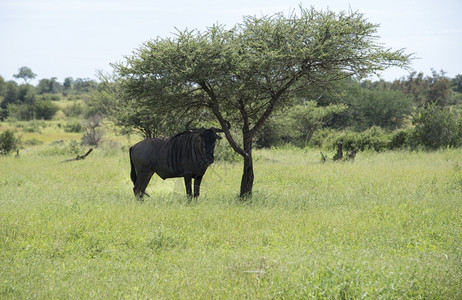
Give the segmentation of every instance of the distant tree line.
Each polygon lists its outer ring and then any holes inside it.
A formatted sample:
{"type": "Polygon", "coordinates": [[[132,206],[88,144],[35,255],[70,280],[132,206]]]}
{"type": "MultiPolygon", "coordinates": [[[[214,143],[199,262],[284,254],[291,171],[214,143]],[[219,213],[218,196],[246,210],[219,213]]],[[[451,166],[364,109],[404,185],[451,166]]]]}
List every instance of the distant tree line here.
{"type": "Polygon", "coordinates": [[[65,96],[70,96],[74,95],[79,96],[91,93],[97,87],[97,83],[93,80],[68,77],[61,84],[55,76],[49,79],[40,79],[36,87],[27,82],[36,77],[36,76],[29,67],[21,67],[18,72],[14,77],[19,79],[23,79],[25,83],[19,84],[15,81],[6,81],[0,75],[0,120],[2,121],[9,117],[13,117],[19,120],[28,120],[39,119],[50,120],[60,108],[53,102],[61,99],[65,96]]]}
{"type": "MultiPolygon", "coordinates": [[[[431,75],[413,72],[406,77],[391,82],[383,81],[358,81],[351,79],[340,80],[334,87],[324,90],[300,91],[286,107],[273,113],[254,141],[257,147],[267,147],[278,146],[289,143],[299,147],[314,146],[333,148],[342,139],[346,151],[356,148],[378,150],[402,148],[402,147],[435,149],[448,146],[462,146],[462,75],[458,75],[451,79],[442,72],[432,71],[431,75]]],[[[146,136],[154,136],[170,134],[180,130],[183,122],[178,122],[177,112],[164,112],[171,117],[159,119],[147,107],[133,107],[127,111],[126,106],[113,107],[115,102],[104,101],[103,92],[108,90],[107,82],[98,83],[92,80],[68,77],[61,83],[55,77],[39,80],[36,87],[27,82],[37,77],[28,67],[21,67],[15,77],[25,82],[6,81],[0,75],[0,121],[12,117],[19,120],[52,119],[59,107],[53,102],[66,97],[90,95],[94,93],[99,96],[91,101],[99,106],[99,114],[111,118],[126,134],[134,129],[146,136]],[[119,109],[119,114],[114,114],[115,108],[119,109]],[[171,123],[163,125],[162,120],[171,123]],[[112,116],[108,115],[110,109],[112,116]]],[[[66,116],[79,116],[82,112],[82,106],[75,104],[66,108],[66,116]]],[[[208,123],[212,118],[204,112],[199,119],[208,123]]],[[[182,120],[199,117],[184,115],[182,120]]]]}
{"type": "Polygon", "coordinates": [[[264,148],[280,144],[290,143],[299,146],[326,146],[333,148],[341,139],[347,151],[358,147],[362,150],[367,149],[380,150],[402,148],[417,148],[421,147],[433,149],[449,146],[462,146],[462,74],[452,79],[448,78],[443,71],[439,72],[432,71],[432,75],[426,76],[422,73],[412,73],[406,77],[390,82],[382,80],[373,82],[369,81],[358,82],[351,79],[342,80],[332,89],[315,91],[310,94],[298,95],[293,105],[273,115],[258,138],[257,143],[264,148]]]}

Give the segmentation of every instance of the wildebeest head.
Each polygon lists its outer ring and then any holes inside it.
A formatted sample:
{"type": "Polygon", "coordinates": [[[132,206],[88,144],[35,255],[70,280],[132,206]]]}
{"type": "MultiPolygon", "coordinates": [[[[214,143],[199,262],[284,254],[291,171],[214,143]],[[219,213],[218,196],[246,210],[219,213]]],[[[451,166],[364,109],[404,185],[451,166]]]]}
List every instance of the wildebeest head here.
{"type": "MultiPolygon", "coordinates": [[[[211,165],[214,161],[214,151],[217,139],[222,139],[217,133],[224,132],[224,130],[217,128],[213,127],[208,129],[203,128],[197,129],[189,129],[190,121],[186,126],[187,131],[193,132],[197,131],[199,134],[196,140],[196,143],[199,143],[199,147],[203,150],[205,161],[207,165],[211,165]]],[[[230,127],[229,124],[228,122],[228,127],[230,127]]]]}
{"type": "Polygon", "coordinates": [[[214,162],[214,151],[216,143],[216,140],[221,138],[217,133],[217,132],[221,132],[223,131],[218,131],[218,129],[212,128],[208,129],[205,129],[200,136],[202,137],[203,144],[206,162],[210,165],[214,162]]]}

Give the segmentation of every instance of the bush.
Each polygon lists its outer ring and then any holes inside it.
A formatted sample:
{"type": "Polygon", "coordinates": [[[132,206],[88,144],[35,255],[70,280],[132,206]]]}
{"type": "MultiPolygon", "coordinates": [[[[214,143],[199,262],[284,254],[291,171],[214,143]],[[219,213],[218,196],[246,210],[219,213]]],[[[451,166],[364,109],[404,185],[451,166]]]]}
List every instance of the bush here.
{"type": "Polygon", "coordinates": [[[414,117],[413,121],[414,129],[411,138],[411,142],[413,147],[421,145],[429,149],[436,149],[444,147],[458,146],[462,146],[462,122],[461,118],[441,108],[435,104],[432,104],[420,110],[420,112],[414,117]]]}
{"type": "Polygon", "coordinates": [[[16,138],[12,130],[7,130],[0,134],[0,155],[6,155],[13,151],[19,149],[20,142],[20,138],[16,138]]]}
{"type": "Polygon", "coordinates": [[[83,125],[80,122],[76,121],[78,122],[73,122],[65,124],[64,127],[64,131],[66,132],[75,133],[79,133],[84,131],[83,125]]]}
{"type": "Polygon", "coordinates": [[[100,126],[102,121],[102,117],[98,115],[93,115],[87,120],[86,121],[85,132],[82,137],[82,145],[88,145],[98,147],[99,144],[102,138],[105,133],[104,132],[101,128],[100,126]]]}
{"type": "Polygon", "coordinates": [[[29,139],[25,141],[24,140],[24,145],[33,146],[44,144],[42,143],[44,142],[35,138],[31,138],[33,139],[29,139]]]}
{"type": "Polygon", "coordinates": [[[75,103],[70,106],[68,106],[62,109],[65,115],[69,117],[75,117],[80,116],[83,112],[82,104],[81,106],[79,103],[75,103]]]}
{"type": "Polygon", "coordinates": [[[59,109],[59,106],[53,103],[49,100],[40,100],[42,101],[37,101],[37,102],[34,109],[36,114],[36,118],[38,119],[51,120],[56,113],[59,109]]]}
{"type": "Polygon", "coordinates": [[[69,152],[72,154],[77,155],[82,153],[83,152],[83,148],[81,144],[75,140],[71,140],[69,143],[68,148],[69,146],[69,152]]]}
{"type": "Polygon", "coordinates": [[[57,101],[61,100],[61,96],[59,94],[45,93],[40,95],[37,98],[42,101],[57,101]]]}
{"type": "Polygon", "coordinates": [[[8,104],[7,107],[7,112],[9,117],[12,118],[19,120],[32,120],[34,117],[34,110],[32,105],[24,104],[23,105],[17,104],[8,104]]]}
{"type": "Polygon", "coordinates": [[[221,139],[223,140],[217,141],[214,153],[215,159],[217,161],[229,162],[230,163],[236,162],[240,162],[242,158],[242,156],[241,156],[232,149],[228,142],[225,138],[221,139]]]}
{"type": "Polygon", "coordinates": [[[344,93],[332,92],[325,92],[318,100],[321,105],[325,105],[331,103],[343,103],[348,107],[344,112],[336,116],[329,122],[331,127],[336,128],[353,128],[357,131],[361,131],[366,130],[374,126],[378,126],[390,130],[401,128],[411,114],[413,107],[413,100],[400,91],[395,91],[384,88],[372,87],[367,87],[369,84],[365,82],[361,85],[354,80],[349,79],[339,83],[338,91],[344,90],[344,93]]]}
{"type": "Polygon", "coordinates": [[[332,149],[336,149],[339,142],[343,141],[343,149],[347,151],[351,151],[357,148],[361,151],[367,150],[371,150],[379,152],[387,150],[398,149],[407,147],[409,141],[410,131],[409,129],[401,129],[389,132],[379,127],[373,127],[362,132],[356,132],[348,130],[342,131],[330,130],[321,130],[314,136],[310,144],[310,146],[332,149]]]}
{"type": "Polygon", "coordinates": [[[38,119],[51,120],[55,114],[59,110],[59,106],[55,104],[48,100],[41,100],[31,104],[8,104],[7,109],[8,115],[13,117],[19,120],[29,120],[38,119]]]}
{"type": "Polygon", "coordinates": [[[333,104],[323,107],[318,106],[315,101],[307,101],[303,104],[295,105],[281,112],[276,113],[270,118],[257,137],[256,142],[257,147],[268,147],[284,145],[288,143],[301,147],[305,147],[316,131],[323,127],[328,120],[332,119],[333,116],[342,113],[347,107],[341,104],[337,105],[333,104]]]}
{"type": "MultiPolygon", "coordinates": [[[[384,151],[390,149],[391,139],[391,134],[379,127],[375,127],[375,126],[359,134],[360,138],[356,146],[361,150],[365,150],[365,149],[377,151],[377,152],[384,151]]],[[[350,150],[354,149],[353,146],[350,150]]]]}
{"type": "Polygon", "coordinates": [[[413,130],[411,129],[399,129],[391,133],[391,139],[390,143],[389,148],[393,150],[396,149],[400,149],[407,148],[409,147],[410,139],[412,135],[413,130]]]}

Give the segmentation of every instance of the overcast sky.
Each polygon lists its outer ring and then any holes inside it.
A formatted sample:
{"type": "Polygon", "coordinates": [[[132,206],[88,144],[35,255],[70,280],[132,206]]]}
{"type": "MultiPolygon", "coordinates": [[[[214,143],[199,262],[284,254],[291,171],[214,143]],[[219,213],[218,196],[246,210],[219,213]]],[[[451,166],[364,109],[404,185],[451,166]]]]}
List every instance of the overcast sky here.
{"type": "MultiPolygon", "coordinates": [[[[396,50],[405,48],[407,53],[414,53],[419,58],[412,63],[412,68],[416,71],[431,75],[431,69],[446,71],[449,78],[462,73],[462,0],[442,0],[438,1],[422,0],[394,0],[380,1],[352,0],[348,1],[332,0],[295,1],[289,0],[153,0],[82,0],[78,1],[64,0],[0,0],[0,75],[10,81],[21,66],[30,67],[37,75],[37,79],[56,77],[62,82],[66,77],[96,79],[97,70],[112,72],[109,63],[123,60],[123,55],[129,55],[144,42],[154,38],[171,36],[175,29],[203,29],[215,23],[225,24],[228,29],[242,21],[242,15],[271,15],[278,12],[290,12],[301,4],[306,8],[312,6],[319,10],[328,8],[334,11],[350,10],[362,12],[371,23],[380,24],[378,34],[385,46],[396,50]]],[[[406,70],[393,69],[383,73],[382,78],[389,81],[408,75],[406,70]]]]}

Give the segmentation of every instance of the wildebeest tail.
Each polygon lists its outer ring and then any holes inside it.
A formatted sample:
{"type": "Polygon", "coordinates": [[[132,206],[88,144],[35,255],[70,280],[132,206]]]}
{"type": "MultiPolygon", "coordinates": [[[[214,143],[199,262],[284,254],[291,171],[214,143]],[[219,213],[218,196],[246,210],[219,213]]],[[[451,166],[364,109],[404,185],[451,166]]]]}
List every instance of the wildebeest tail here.
{"type": "Polygon", "coordinates": [[[132,148],[134,147],[130,147],[129,152],[131,168],[131,171],[130,176],[133,183],[134,184],[136,183],[137,177],[136,172],[132,158],[132,148]]]}

